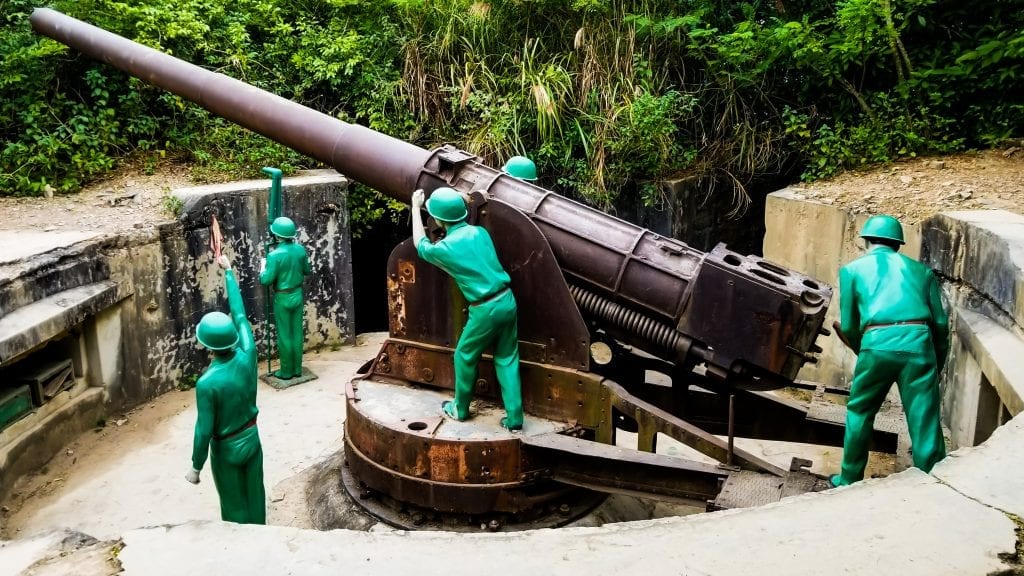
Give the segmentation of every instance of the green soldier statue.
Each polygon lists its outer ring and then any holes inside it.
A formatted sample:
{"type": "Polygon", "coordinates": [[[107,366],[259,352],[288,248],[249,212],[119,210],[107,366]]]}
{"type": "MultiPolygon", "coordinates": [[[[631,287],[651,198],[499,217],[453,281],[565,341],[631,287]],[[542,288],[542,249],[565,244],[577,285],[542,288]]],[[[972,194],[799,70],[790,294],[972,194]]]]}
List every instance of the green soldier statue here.
{"type": "Polygon", "coordinates": [[[503,172],[517,178],[528,181],[537,181],[537,169],[535,163],[527,157],[521,156],[512,156],[505,164],[502,169],[503,172]]]}
{"type": "Polygon", "coordinates": [[[272,222],[271,231],[280,241],[263,262],[259,279],[263,286],[272,286],[274,290],[273,309],[276,326],[280,367],[272,376],[283,380],[302,376],[302,358],[304,338],[303,321],[303,292],[302,288],[304,276],[311,273],[310,262],[305,248],[294,241],[296,234],[296,226],[290,218],[278,217],[272,222]]]}
{"type": "Polygon", "coordinates": [[[197,409],[191,469],[185,477],[190,482],[198,485],[200,472],[209,454],[214,483],[220,499],[221,518],[226,521],[253,524],[265,524],[266,512],[262,446],[256,425],[258,410],[256,405],[257,373],[257,353],[252,328],[247,318],[237,280],[226,256],[219,256],[218,263],[224,270],[230,316],[220,312],[211,312],[204,315],[197,326],[196,339],[214,355],[211,364],[198,380],[196,386],[197,409]]]}
{"type": "Polygon", "coordinates": [[[517,327],[517,304],[510,288],[510,277],[500,264],[490,234],[482,227],[468,224],[466,204],[460,194],[452,188],[442,187],[434,190],[426,204],[428,213],[446,229],[444,238],[433,244],[426,236],[420,212],[424,204],[424,190],[416,190],[412,195],[413,239],[419,256],[424,260],[439,267],[452,277],[468,303],[468,319],[456,346],[454,357],[455,379],[455,399],[441,404],[444,416],[460,421],[469,417],[469,408],[479,360],[484,350],[493,344],[493,360],[506,413],[500,424],[510,431],[522,430],[523,420],[517,327]]]}
{"type": "Polygon", "coordinates": [[[937,379],[949,349],[948,317],[943,308],[939,283],[929,268],[897,252],[905,240],[900,223],[891,216],[880,215],[869,218],[859,235],[867,242],[867,253],[839,270],[840,314],[839,335],[858,356],[849,396],[841,475],[831,476],[833,486],[847,485],[863,479],[875,417],[893,382],[897,383],[906,417],[912,445],[914,466],[928,473],[946,454],[940,419],[940,397],[937,379]]]}

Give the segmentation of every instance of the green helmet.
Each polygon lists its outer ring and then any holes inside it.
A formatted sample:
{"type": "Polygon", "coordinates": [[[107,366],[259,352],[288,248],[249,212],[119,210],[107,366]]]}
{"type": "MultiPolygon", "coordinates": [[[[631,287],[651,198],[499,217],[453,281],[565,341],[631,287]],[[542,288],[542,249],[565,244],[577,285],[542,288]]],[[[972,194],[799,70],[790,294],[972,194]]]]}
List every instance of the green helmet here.
{"type": "Polygon", "coordinates": [[[861,230],[860,237],[867,239],[884,239],[896,241],[900,244],[905,244],[902,226],[896,218],[888,215],[876,215],[867,220],[861,230]]]}
{"type": "Polygon", "coordinates": [[[208,349],[217,351],[231,349],[238,342],[238,332],[231,318],[222,312],[217,311],[205,314],[200,321],[196,330],[197,340],[208,349]]]}
{"type": "Polygon", "coordinates": [[[463,220],[467,215],[467,210],[465,202],[459,192],[449,187],[441,187],[434,190],[431,194],[426,203],[427,210],[430,215],[438,221],[447,222],[457,222],[463,220]]]}
{"type": "Polygon", "coordinates": [[[294,222],[288,217],[277,217],[272,223],[270,229],[273,234],[281,238],[290,239],[296,237],[296,227],[294,222]]]}
{"type": "Polygon", "coordinates": [[[502,171],[512,176],[523,180],[532,181],[537,180],[537,171],[536,166],[533,161],[526,157],[522,156],[514,156],[507,161],[503,167],[502,171]]]}

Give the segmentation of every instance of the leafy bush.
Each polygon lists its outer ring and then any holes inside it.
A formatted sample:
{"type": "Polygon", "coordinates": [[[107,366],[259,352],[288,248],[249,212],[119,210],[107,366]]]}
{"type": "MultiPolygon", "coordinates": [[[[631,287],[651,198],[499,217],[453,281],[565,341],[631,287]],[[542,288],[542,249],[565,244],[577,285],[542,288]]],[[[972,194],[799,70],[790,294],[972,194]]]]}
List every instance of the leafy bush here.
{"type": "MultiPolygon", "coordinates": [[[[764,177],[820,178],[842,169],[914,155],[987,145],[1021,134],[1024,113],[1024,12],[1008,1],[962,3],[951,0],[844,0],[834,3],[787,0],[760,2],[593,0],[410,0],[289,2],[285,0],[137,0],[53,0],[56,9],[207,68],[216,70],[330,114],[429,148],[450,141],[498,167],[513,154],[533,156],[541,169],[541,183],[601,206],[612,206],[622,194],[638,194],[643,202],[660,201],[651,181],[669,176],[696,176],[710,185],[726,183],[741,205],[751,184],[764,177]]],[[[314,162],[31,32],[26,20],[33,4],[27,0],[0,0],[0,194],[34,195],[49,187],[67,193],[116,166],[120,159],[135,153],[183,156],[196,162],[201,179],[259,175],[259,167],[273,163],[289,170],[312,166],[314,162]]],[[[367,194],[354,201],[353,225],[400,213],[392,202],[367,194]]]]}

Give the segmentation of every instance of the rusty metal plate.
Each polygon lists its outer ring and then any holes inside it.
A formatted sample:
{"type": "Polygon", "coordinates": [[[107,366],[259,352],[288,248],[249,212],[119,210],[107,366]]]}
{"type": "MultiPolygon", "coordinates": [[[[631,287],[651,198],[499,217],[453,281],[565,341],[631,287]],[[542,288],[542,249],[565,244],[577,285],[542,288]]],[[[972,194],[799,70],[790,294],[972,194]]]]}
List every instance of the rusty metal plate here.
{"type": "Polygon", "coordinates": [[[553,499],[566,490],[564,486],[542,481],[544,475],[521,454],[521,440],[525,435],[556,433],[571,428],[565,424],[531,418],[521,434],[513,434],[501,428],[498,422],[503,413],[500,407],[473,402],[474,417],[464,423],[438,418],[441,400],[449,396],[442,391],[415,387],[397,383],[378,382],[365,378],[351,382],[346,391],[345,447],[347,460],[355,477],[370,488],[397,500],[445,512],[472,513],[499,511],[518,513],[553,499]]]}
{"type": "Polygon", "coordinates": [[[587,514],[604,501],[607,495],[589,490],[553,485],[543,501],[533,498],[537,505],[512,512],[487,511],[471,513],[445,513],[429,508],[423,508],[396,500],[385,494],[371,490],[354,475],[350,466],[344,465],[341,470],[342,485],[355,502],[364,510],[383,522],[401,529],[472,533],[489,532],[507,532],[561,527],[574,521],[587,514]]]}
{"type": "Polygon", "coordinates": [[[785,478],[748,471],[739,471],[730,475],[722,487],[721,491],[710,507],[715,510],[752,507],[780,501],[782,494],[782,490],[785,483],[785,478]]]}
{"type": "Polygon", "coordinates": [[[463,484],[519,483],[523,473],[520,467],[519,441],[514,435],[503,433],[496,425],[493,434],[483,434],[473,438],[449,438],[439,437],[436,424],[432,427],[423,418],[422,410],[404,418],[397,411],[390,420],[381,419],[378,414],[372,416],[357,398],[348,398],[345,429],[348,441],[370,460],[399,474],[439,482],[463,484]]]}
{"type": "MultiPolygon", "coordinates": [[[[571,422],[591,428],[609,427],[608,395],[601,384],[601,378],[596,374],[569,369],[555,365],[521,361],[520,366],[523,407],[528,415],[564,422],[571,422]]],[[[453,348],[418,343],[410,340],[388,339],[383,345],[371,367],[370,374],[376,377],[387,377],[399,382],[410,382],[441,389],[454,390],[453,348]]],[[[474,397],[500,402],[500,390],[490,355],[484,355],[478,366],[478,377],[474,389],[474,397]]]]}
{"type": "Polygon", "coordinates": [[[695,462],[683,458],[641,452],[563,435],[547,434],[523,438],[524,451],[534,463],[542,463],[553,478],[561,482],[607,492],[658,498],[664,500],[696,501],[705,502],[716,497],[723,482],[731,472],[718,467],[695,462]]]}
{"type": "Polygon", "coordinates": [[[355,446],[346,426],[345,449],[346,462],[357,479],[371,489],[386,494],[399,501],[444,512],[473,514],[497,511],[515,512],[534,505],[518,495],[523,485],[518,482],[499,484],[456,484],[437,482],[403,474],[379,465],[355,446]]]}

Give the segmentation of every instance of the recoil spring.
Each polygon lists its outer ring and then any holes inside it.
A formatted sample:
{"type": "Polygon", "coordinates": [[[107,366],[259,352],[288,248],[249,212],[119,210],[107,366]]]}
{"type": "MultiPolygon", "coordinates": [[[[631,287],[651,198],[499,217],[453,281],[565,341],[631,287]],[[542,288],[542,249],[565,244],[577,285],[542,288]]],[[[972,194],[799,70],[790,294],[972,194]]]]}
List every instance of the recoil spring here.
{"type": "Polygon", "coordinates": [[[680,346],[681,336],[674,328],[653,319],[641,313],[634,311],[578,286],[569,285],[570,292],[583,314],[616,328],[638,336],[644,341],[670,355],[678,353],[684,346],[680,346]]]}

